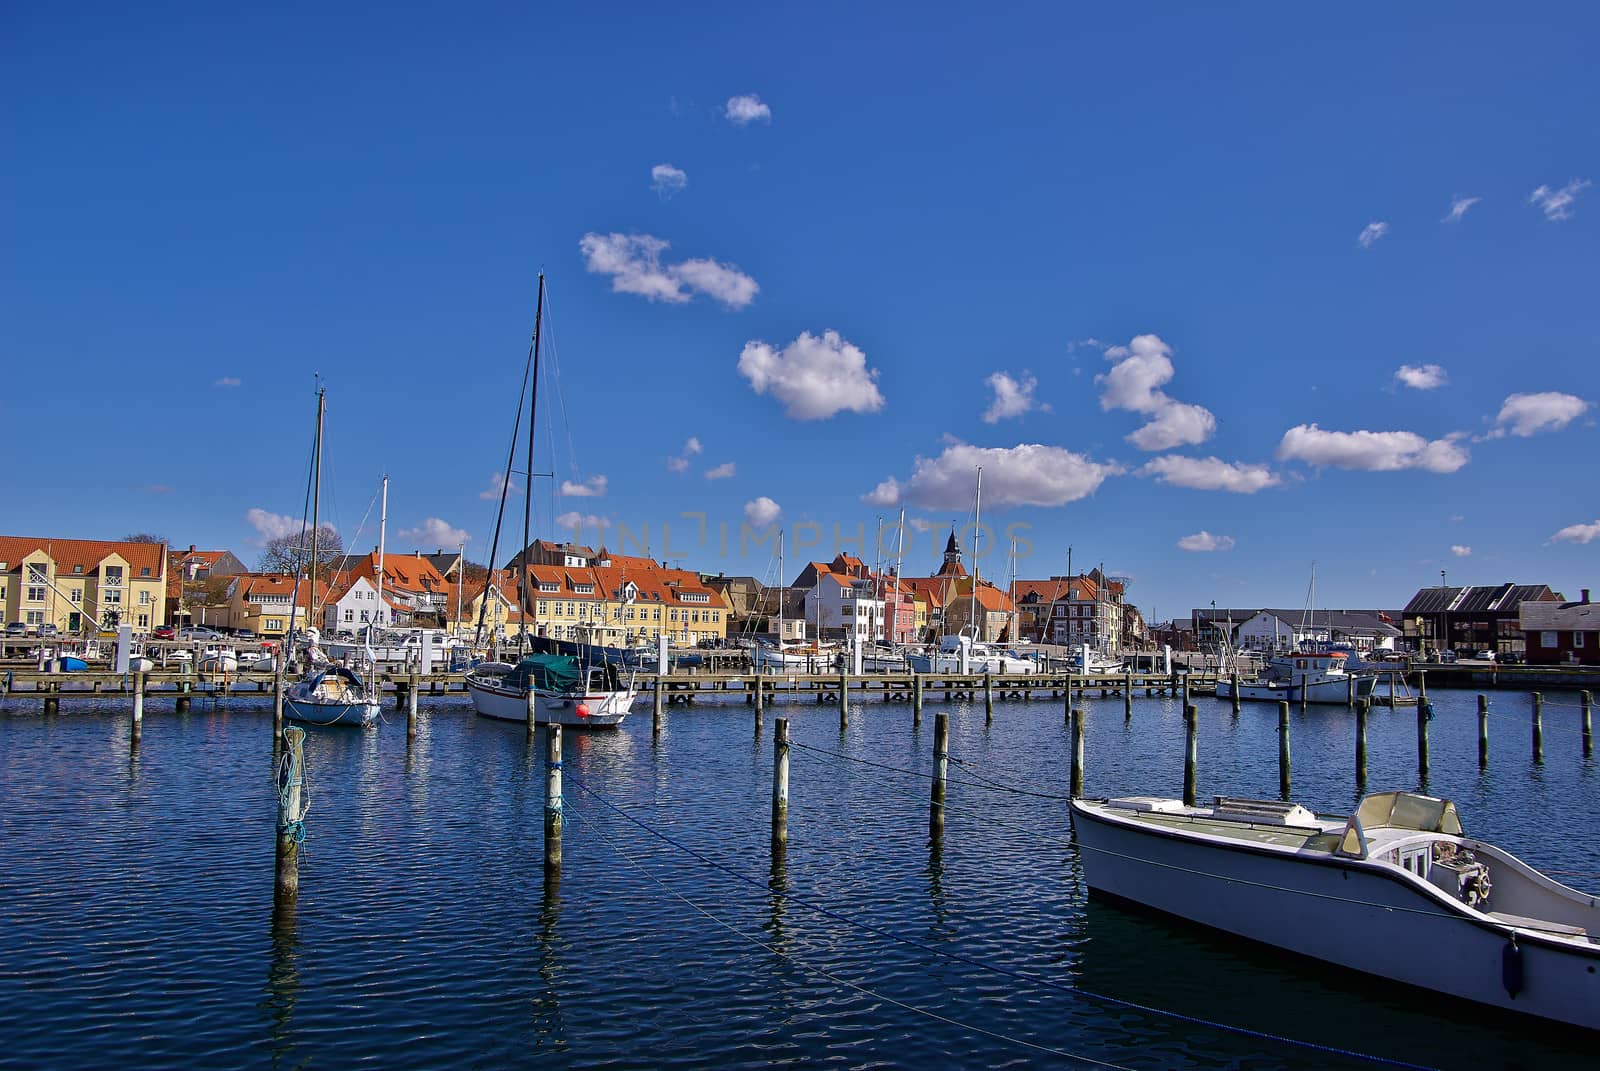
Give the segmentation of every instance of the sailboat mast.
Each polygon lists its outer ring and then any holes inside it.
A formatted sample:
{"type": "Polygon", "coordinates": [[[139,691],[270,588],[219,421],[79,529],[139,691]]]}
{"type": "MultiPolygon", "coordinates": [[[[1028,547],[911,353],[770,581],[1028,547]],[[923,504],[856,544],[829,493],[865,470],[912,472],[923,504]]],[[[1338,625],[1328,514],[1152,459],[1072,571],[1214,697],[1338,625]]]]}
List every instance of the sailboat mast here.
{"type": "Polygon", "coordinates": [[[308,627],[314,619],[312,609],[316,604],[315,590],[318,550],[321,454],[325,408],[325,388],[319,387],[316,429],[314,442],[312,520],[310,552],[308,596],[308,627]]]}
{"type": "Polygon", "coordinates": [[[540,344],[542,329],[542,315],[545,278],[542,272],[538,274],[538,287],[533,345],[533,357],[528,428],[527,474],[524,507],[522,593],[522,629],[519,635],[519,652],[523,651],[528,638],[528,631],[533,602],[529,595],[532,480],[534,468],[533,463],[535,444],[536,414],[539,376],[540,344]]]}
{"type": "Polygon", "coordinates": [[[786,593],[786,582],[784,578],[784,563],[783,550],[784,534],[781,529],[778,535],[778,578],[779,582],[777,646],[780,668],[783,664],[782,659],[784,624],[784,605],[786,593]]]}
{"type": "Polygon", "coordinates": [[[974,629],[973,642],[983,642],[983,630],[978,617],[978,586],[980,571],[978,556],[978,543],[981,537],[981,488],[982,466],[977,466],[977,473],[975,499],[973,547],[973,568],[971,598],[971,619],[974,629]]]}
{"type": "MultiPolygon", "coordinates": [[[[385,568],[386,533],[388,476],[384,475],[382,481],[380,516],[380,535],[376,576],[377,604],[373,620],[374,624],[382,620],[384,616],[384,601],[383,588],[385,568]]],[[[369,638],[373,631],[369,628],[368,632],[369,638]]]]}

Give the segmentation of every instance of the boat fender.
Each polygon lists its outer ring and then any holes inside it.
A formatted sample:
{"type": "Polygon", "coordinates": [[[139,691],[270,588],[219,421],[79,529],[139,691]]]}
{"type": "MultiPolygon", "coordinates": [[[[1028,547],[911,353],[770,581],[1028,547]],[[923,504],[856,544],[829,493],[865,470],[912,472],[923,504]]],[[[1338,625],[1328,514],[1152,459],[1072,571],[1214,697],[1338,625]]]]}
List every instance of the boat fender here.
{"type": "Polygon", "coordinates": [[[586,718],[590,716],[590,709],[586,703],[578,703],[576,706],[576,715],[581,718],[586,718]]]}
{"type": "Polygon", "coordinates": [[[1524,968],[1521,950],[1513,934],[1502,950],[1502,984],[1509,996],[1514,1000],[1524,987],[1524,968]]]}

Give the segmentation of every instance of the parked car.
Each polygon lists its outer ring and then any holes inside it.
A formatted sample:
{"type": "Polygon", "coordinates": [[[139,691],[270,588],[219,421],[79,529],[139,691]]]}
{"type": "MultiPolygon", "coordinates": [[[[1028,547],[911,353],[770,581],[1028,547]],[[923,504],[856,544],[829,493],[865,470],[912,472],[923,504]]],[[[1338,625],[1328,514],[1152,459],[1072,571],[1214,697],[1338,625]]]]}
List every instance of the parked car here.
{"type": "Polygon", "coordinates": [[[170,625],[162,625],[155,628],[152,633],[152,638],[163,640],[171,640],[175,638],[175,628],[170,625]]]}
{"type": "Polygon", "coordinates": [[[235,630],[234,634],[235,638],[244,641],[254,641],[257,637],[256,632],[250,628],[240,628],[235,630]]]}
{"type": "Polygon", "coordinates": [[[1458,661],[1458,654],[1453,650],[1448,650],[1439,651],[1438,661],[1445,664],[1454,663],[1458,661]]]}
{"type": "Polygon", "coordinates": [[[177,638],[181,640],[216,640],[222,638],[222,634],[213,629],[201,626],[186,628],[179,632],[177,638]]]}
{"type": "Polygon", "coordinates": [[[6,636],[15,636],[19,637],[27,635],[27,626],[24,622],[18,621],[9,623],[6,627],[5,632],[6,636]]]}
{"type": "Polygon", "coordinates": [[[1525,660],[1523,653],[1514,651],[1507,651],[1499,654],[1498,661],[1502,664],[1522,664],[1525,660]]]}
{"type": "Polygon", "coordinates": [[[1475,655],[1476,659],[1482,661],[1495,661],[1496,657],[1496,653],[1492,650],[1482,650],[1475,655]]]}

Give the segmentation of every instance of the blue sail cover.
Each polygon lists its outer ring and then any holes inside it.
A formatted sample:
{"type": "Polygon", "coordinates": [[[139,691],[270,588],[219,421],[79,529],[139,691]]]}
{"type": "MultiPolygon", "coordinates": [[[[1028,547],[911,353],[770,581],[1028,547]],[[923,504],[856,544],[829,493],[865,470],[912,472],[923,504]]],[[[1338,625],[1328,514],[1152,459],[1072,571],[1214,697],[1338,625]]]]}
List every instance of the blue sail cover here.
{"type": "Polygon", "coordinates": [[[506,685],[520,689],[527,688],[531,685],[540,691],[561,693],[579,691],[583,676],[577,659],[566,656],[542,654],[535,654],[524,658],[503,680],[506,685]]]}

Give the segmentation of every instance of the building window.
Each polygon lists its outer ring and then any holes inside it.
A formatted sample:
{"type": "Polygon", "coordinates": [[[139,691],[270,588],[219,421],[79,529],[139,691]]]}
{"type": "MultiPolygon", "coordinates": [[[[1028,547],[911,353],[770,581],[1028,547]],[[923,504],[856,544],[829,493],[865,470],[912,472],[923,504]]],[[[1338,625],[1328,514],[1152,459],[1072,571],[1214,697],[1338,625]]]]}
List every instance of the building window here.
{"type": "Polygon", "coordinates": [[[112,587],[103,590],[101,594],[101,602],[106,605],[117,605],[121,603],[122,592],[120,588],[112,587]]]}
{"type": "Polygon", "coordinates": [[[1585,633],[1578,631],[1574,631],[1572,635],[1572,646],[1575,648],[1583,648],[1585,645],[1585,633]]]}
{"type": "Polygon", "coordinates": [[[81,605],[83,598],[83,590],[80,588],[72,590],[69,594],[70,601],[76,605],[81,605]]]}
{"type": "Polygon", "coordinates": [[[1550,649],[1558,648],[1558,633],[1555,631],[1541,631],[1540,636],[1540,644],[1541,648],[1550,649]]]}
{"type": "Polygon", "coordinates": [[[354,621],[354,610],[350,608],[343,609],[343,621],[349,623],[354,621]]]}
{"type": "Polygon", "coordinates": [[[151,573],[149,567],[141,567],[141,571],[140,573],[141,577],[147,578],[151,576],[151,573]]]}
{"type": "Polygon", "coordinates": [[[26,601],[33,602],[44,602],[46,597],[46,588],[42,587],[28,587],[26,595],[26,601]]]}
{"type": "Polygon", "coordinates": [[[43,611],[26,611],[26,623],[30,625],[38,625],[43,624],[45,615],[43,611]]]}
{"type": "Polygon", "coordinates": [[[103,575],[105,584],[110,585],[121,585],[123,581],[123,570],[121,566],[105,566],[103,575]]]}
{"type": "Polygon", "coordinates": [[[149,591],[140,591],[138,601],[140,606],[148,606],[151,602],[151,596],[149,591]]]}
{"type": "Polygon", "coordinates": [[[48,582],[48,564],[30,564],[27,571],[29,584],[33,584],[42,585],[48,582]]]}

